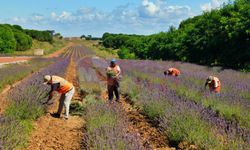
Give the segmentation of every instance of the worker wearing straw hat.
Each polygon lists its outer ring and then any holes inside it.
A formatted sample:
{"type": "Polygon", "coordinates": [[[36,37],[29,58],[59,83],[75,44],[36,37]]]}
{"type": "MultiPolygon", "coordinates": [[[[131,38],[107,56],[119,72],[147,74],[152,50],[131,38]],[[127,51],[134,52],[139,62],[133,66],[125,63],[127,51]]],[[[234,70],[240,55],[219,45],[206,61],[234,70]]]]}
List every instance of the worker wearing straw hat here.
{"type": "Polygon", "coordinates": [[[63,104],[65,107],[65,119],[68,119],[69,115],[69,112],[71,100],[74,94],[75,90],[74,86],[69,82],[63,78],[55,75],[45,75],[44,78],[44,84],[51,85],[51,91],[50,89],[49,97],[46,103],[52,99],[54,94],[54,91],[56,91],[59,93],[61,93],[61,97],[60,98],[58,110],[54,117],[56,117],[60,118],[61,113],[63,108],[63,104]]]}
{"type": "Polygon", "coordinates": [[[178,69],[174,68],[170,68],[166,71],[164,71],[164,75],[167,76],[165,75],[175,76],[179,76],[180,75],[180,71],[178,69]]]}
{"type": "Polygon", "coordinates": [[[205,85],[205,89],[206,88],[208,84],[210,91],[218,94],[220,93],[221,85],[220,81],[217,77],[211,76],[209,76],[206,81],[205,85]]]}

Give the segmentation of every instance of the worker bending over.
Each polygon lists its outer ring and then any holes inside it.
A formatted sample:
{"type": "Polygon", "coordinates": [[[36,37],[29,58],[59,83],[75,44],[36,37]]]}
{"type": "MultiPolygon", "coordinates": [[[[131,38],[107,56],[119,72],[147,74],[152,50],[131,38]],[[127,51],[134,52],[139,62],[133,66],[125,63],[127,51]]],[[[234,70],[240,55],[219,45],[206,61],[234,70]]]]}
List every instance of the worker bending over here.
{"type": "Polygon", "coordinates": [[[205,85],[205,89],[207,86],[208,85],[211,92],[218,93],[219,94],[220,93],[221,85],[220,81],[217,77],[211,76],[210,75],[207,79],[205,85]]]}
{"type": "Polygon", "coordinates": [[[110,65],[107,69],[107,81],[108,97],[110,103],[111,103],[113,99],[115,93],[116,99],[116,101],[119,102],[119,97],[120,99],[119,92],[119,79],[121,72],[121,71],[120,67],[116,64],[116,60],[114,59],[112,59],[110,63],[110,65]]]}
{"type": "Polygon", "coordinates": [[[49,93],[49,97],[47,101],[47,102],[51,100],[53,97],[55,91],[58,91],[56,92],[61,93],[61,97],[60,98],[58,110],[54,117],[56,117],[60,118],[61,113],[63,108],[63,104],[65,107],[65,119],[68,119],[69,115],[69,112],[71,100],[74,94],[75,90],[74,86],[69,82],[63,78],[55,75],[45,75],[44,78],[44,84],[50,85],[51,87],[51,89],[49,93]]]}
{"type": "Polygon", "coordinates": [[[178,69],[174,68],[170,68],[166,71],[164,71],[164,75],[167,76],[165,75],[175,76],[179,76],[180,75],[180,71],[178,69]]]}

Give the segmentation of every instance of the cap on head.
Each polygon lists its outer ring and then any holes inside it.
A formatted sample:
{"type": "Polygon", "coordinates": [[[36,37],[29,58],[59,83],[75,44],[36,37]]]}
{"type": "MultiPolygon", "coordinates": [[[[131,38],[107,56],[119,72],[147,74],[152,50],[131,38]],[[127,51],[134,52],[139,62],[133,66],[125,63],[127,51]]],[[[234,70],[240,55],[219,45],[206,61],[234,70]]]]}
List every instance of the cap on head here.
{"type": "Polygon", "coordinates": [[[49,75],[45,75],[44,78],[44,83],[42,84],[46,84],[51,80],[51,76],[49,75]]]}
{"type": "Polygon", "coordinates": [[[207,79],[207,82],[210,83],[212,82],[213,78],[213,76],[209,76],[207,79]]]}
{"type": "Polygon", "coordinates": [[[117,60],[113,58],[111,61],[111,63],[115,63],[116,61],[117,60]]]}

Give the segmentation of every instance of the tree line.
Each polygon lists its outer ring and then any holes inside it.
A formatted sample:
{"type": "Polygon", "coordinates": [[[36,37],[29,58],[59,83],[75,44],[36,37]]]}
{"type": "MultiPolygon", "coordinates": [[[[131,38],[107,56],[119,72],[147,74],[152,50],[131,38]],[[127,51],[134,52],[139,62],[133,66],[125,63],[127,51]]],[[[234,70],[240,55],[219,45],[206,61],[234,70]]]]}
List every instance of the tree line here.
{"type": "Polygon", "coordinates": [[[0,24],[0,53],[10,53],[16,51],[23,51],[31,48],[32,44],[32,39],[35,39],[39,41],[53,42],[53,32],[55,31],[44,31],[32,30],[24,29],[20,26],[18,25],[0,24]]]}
{"type": "Polygon", "coordinates": [[[250,0],[236,0],[228,4],[224,4],[222,8],[213,10],[209,12],[205,12],[201,15],[190,18],[181,22],[178,28],[170,27],[168,31],[147,36],[139,35],[115,34],[107,33],[103,34],[102,41],[103,39],[103,45],[108,48],[119,49],[118,54],[120,58],[131,59],[176,60],[214,66],[218,65],[220,66],[241,69],[250,69],[250,0]]]}

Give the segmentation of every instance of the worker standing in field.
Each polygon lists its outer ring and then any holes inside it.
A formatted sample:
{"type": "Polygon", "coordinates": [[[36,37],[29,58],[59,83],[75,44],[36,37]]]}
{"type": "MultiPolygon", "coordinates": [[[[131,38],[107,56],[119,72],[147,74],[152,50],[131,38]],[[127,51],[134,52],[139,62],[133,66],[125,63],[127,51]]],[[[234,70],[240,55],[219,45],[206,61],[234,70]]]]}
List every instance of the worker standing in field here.
{"type": "Polygon", "coordinates": [[[209,76],[206,81],[205,85],[205,89],[206,88],[208,84],[210,91],[218,94],[220,93],[221,85],[220,81],[217,77],[211,76],[209,76]]]}
{"type": "Polygon", "coordinates": [[[121,72],[121,71],[120,67],[116,64],[116,60],[114,59],[112,59],[110,63],[110,65],[107,69],[107,81],[108,97],[110,103],[111,103],[113,99],[115,93],[116,99],[116,101],[119,102],[119,97],[120,99],[119,92],[119,80],[121,72]]]}
{"type": "Polygon", "coordinates": [[[164,71],[164,75],[167,76],[165,75],[175,76],[179,76],[180,75],[180,71],[178,69],[174,68],[170,68],[166,71],[164,71]]]}
{"type": "Polygon", "coordinates": [[[65,119],[68,119],[69,115],[69,112],[71,100],[74,94],[75,90],[74,86],[69,82],[63,78],[55,75],[45,75],[44,78],[44,84],[50,85],[51,87],[51,89],[49,93],[49,97],[47,101],[47,102],[51,100],[53,97],[55,91],[58,91],[56,92],[61,93],[61,97],[60,98],[58,110],[54,117],[56,117],[60,118],[61,113],[63,108],[63,104],[65,107],[65,119]]]}

